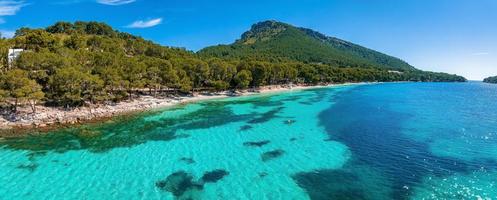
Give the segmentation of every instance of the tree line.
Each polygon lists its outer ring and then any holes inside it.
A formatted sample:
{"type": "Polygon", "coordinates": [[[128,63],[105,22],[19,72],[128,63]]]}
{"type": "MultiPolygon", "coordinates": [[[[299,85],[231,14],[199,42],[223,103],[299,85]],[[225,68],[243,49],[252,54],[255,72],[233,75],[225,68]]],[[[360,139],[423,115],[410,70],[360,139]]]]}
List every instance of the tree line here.
{"type": "Polygon", "coordinates": [[[20,28],[11,39],[0,38],[0,101],[16,109],[18,105],[30,105],[34,110],[37,103],[42,102],[48,105],[69,107],[82,106],[86,104],[96,104],[111,101],[117,102],[127,99],[133,99],[138,94],[146,93],[154,95],[181,93],[185,94],[201,91],[239,90],[267,85],[296,83],[297,84],[316,84],[327,83],[391,81],[466,81],[462,77],[440,73],[425,72],[417,70],[396,72],[376,68],[350,67],[339,67],[326,64],[306,63],[282,59],[262,59],[251,57],[228,59],[200,56],[193,52],[180,48],[165,47],[132,35],[114,30],[106,24],[95,22],[59,22],[44,29],[20,28]],[[9,48],[21,48],[26,50],[10,65],[6,55],[9,48]]]}

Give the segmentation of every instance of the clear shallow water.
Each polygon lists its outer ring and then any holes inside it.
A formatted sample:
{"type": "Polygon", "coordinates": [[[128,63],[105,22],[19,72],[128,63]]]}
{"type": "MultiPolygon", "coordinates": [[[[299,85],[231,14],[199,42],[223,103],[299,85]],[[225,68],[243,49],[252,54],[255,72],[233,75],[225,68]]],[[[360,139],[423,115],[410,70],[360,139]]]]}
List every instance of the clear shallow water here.
{"type": "Polygon", "coordinates": [[[128,117],[122,117],[108,122],[55,131],[47,135],[0,141],[0,199],[222,199],[458,199],[497,198],[497,92],[497,86],[478,83],[405,83],[339,87],[202,102],[128,117]]]}

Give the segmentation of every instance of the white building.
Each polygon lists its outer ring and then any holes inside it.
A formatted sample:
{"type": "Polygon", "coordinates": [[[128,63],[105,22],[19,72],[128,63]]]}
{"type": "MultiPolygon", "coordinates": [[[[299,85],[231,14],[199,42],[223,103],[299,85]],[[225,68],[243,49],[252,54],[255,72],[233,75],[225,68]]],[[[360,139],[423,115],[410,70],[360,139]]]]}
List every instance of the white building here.
{"type": "Polygon", "coordinates": [[[392,70],[387,71],[390,73],[403,74],[403,72],[392,70]]]}
{"type": "Polygon", "coordinates": [[[17,57],[18,58],[21,53],[21,52],[25,51],[22,49],[9,49],[8,54],[8,64],[11,65],[14,61],[17,57]]]}

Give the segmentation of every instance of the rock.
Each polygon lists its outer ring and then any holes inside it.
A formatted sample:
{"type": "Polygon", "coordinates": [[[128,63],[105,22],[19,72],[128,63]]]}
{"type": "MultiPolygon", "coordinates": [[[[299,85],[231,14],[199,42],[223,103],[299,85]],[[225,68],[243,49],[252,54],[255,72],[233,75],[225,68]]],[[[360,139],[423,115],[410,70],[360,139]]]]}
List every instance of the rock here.
{"type": "Polygon", "coordinates": [[[278,150],[269,151],[262,154],[261,155],[261,160],[264,162],[266,162],[273,159],[277,158],[281,156],[286,152],[280,149],[276,149],[278,150]]]}
{"type": "Polygon", "coordinates": [[[217,169],[209,172],[204,173],[204,174],[201,179],[202,182],[207,183],[214,183],[220,180],[226,176],[229,175],[229,172],[226,171],[221,169],[217,169]]]}
{"type": "Polygon", "coordinates": [[[268,140],[262,140],[264,141],[252,142],[247,142],[243,143],[244,146],[259,147],[261,147],[270,143],[270,141],[268,140]]]}
{"type": "Polygon", "coordinates": [[[184,171],[179,171],[169,175],[166,179],[166,180],[156,182],[156,187],[157,187],[162,190],[170,192],[175,196],[177,197],[181,197],[186,193],[191,190],[201,190],[203,189],[203,185],[195,182],[192,176],[184,171]]]}

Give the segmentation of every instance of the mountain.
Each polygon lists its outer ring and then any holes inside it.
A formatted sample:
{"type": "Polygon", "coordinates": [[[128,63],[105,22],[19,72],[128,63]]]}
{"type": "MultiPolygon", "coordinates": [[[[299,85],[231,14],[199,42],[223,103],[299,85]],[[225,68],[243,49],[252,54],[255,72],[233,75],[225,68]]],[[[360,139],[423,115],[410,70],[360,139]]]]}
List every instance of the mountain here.
{"type": "Polygon", "coordinates": [[[251,29],[243,34],[239,40],[229,45],[221,45],[205,48],[197,53],[203,57],[215,57],[233,59],[237,59],[249,57],[265,60],[271,59],[275,59],[279,60],[283,59],[303,62],[306,63],[320,63],[340,67],[372,67],[384,69],[403,71],[415,70],[415,68],[402,60],[361,46],[356,44],[333,37],[329,37],[316,31],[309,29],[296,27],[285,23],[274,21],[264,21],[253,25],[251,29]]]}
{"type": "Polygon", "coordinates": [[[497,84],[497,76],[492,76],[494,77],[489,77],[484,79],[483,82],[488,83],[492,83],[497,84]]]}

